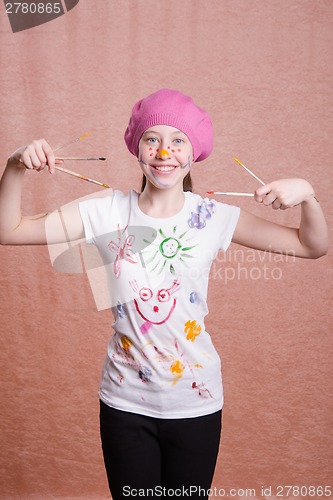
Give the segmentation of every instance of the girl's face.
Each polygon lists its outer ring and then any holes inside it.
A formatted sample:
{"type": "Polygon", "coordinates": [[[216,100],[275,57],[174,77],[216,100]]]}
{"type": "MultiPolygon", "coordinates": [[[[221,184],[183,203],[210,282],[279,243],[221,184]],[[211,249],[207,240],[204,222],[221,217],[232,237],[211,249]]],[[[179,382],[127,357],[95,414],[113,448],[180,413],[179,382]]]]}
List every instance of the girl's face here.
{"type": "Polygon", "coordinates": [[[156,187],[163,189],[169,188],[182,183],[184,178],[188,173],[193,162],[193,151],[191,143],[187,136],[182,132],[175,128],[167,125],[156,125],[146,130],[142,136],[139,145],[139,160],[141,168],[148,181],[156,187]]]}

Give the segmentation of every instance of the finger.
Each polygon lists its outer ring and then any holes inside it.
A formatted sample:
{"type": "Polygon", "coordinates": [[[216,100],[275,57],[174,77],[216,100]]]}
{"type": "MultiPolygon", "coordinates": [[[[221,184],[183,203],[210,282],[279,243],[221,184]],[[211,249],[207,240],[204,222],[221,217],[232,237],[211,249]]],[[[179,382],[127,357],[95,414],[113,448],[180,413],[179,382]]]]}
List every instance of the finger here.
{"type": "Polygon", "coordinates": [[[263,197],[262,203],[266,206],[273,205],[274,201],[279,199],[276,197],[276,193],[275,193],[272,191],[267,194],[267,195],[263,197]]]}
{"type": "Polygon", "coordinates": [[[49,168],[50,173],[54,173],[55,158],[52,149],[48,143],[43,139],[33,141],[30,149],[31,153],[31,158],[35,169],[39,172],[47,167],[49,168]]]}
{"type": "Polygon", "coordinates": [[[43,138],[42,142],[42,146],[44,155],[46,159],[46,164],[48,167],[50,173],[53,174],[55,171],[55,166],[56,162],[54,154],[52,149],[50,145],[43,138]]]}
{"type": "Polygon", "coordinates": [[[277,196],[274,189],[274,185],[271,183],[261,186],[255,190],[254,194],[254,198],[257,202],[262,203],[266,205],[271,205],[277,196]]]}
{"type": "Polygon", "coordinates": [[[25,168],[29,169],[33,169],[33,166],[29,156],[27,154],[25,159],[24,154],[23,152],[20,158],[19,157],[19,162],[22,163],[25,168]]]}
{"type": "Polygon", "coordinates": [[[267,184],[263,186],[261,186],[258,188],[256,190],[254,194],[255,196],[255,200],[260,203],[262,203],[265,197],[270,193],[272,189],[270,185],[271,184],[267,184]]]}
{"type": "Polygon", "coordinates": [[[44,143],[48,144],[43,140],[45,139],[40,139],[42,140],[33,141],[33,144],[32,144],[35,150],[36,155],[38,158],[40,162],[40,164],[38,167],[39,169],[42,165],[46,165],[47,161],[47,157],[44,150],[45,146],[44,143]]]}
{"type": "Polygon", "coordinates": [[[35,169],[38,173],[39,172],[45,169],[46,165],[46,163],[41,163],[40,167],[39,167],[35,169]]]}
{"type": "Polygon", "coordinates": [[[272,204],[272,208],[275,210],[277,210],[281,208],[282,206],[282,204],[280,200],[276,198],[273,202],[272,204]]]}
{"type": "Polygon", "coordinates": [[[40,167],[41,166],[41,162],[36,153],[34,146],[31,143],[26,149],[23,153],[21,157],[21,162],[29,169],[36,169],[40,167]]]}

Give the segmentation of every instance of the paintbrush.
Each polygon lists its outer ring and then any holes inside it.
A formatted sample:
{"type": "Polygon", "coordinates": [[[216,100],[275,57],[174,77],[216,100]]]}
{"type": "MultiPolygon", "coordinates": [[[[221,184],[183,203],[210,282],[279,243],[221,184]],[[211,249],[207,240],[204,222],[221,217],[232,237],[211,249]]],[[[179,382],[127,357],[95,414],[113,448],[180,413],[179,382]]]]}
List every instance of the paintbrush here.
{"type": "Polygon", "coordinates": [[[54,152],[58,151],[66,146],[73,144],[79,141],[80,140],[85,138],[90,135],[90,132],[89,132],[75,139],[63,144],[57,148],[52,151],[54,152]]]}
{"type": "Polygon", "coordinates": [[[225,195],[236,196],[243,196],[252,197],[255,195],[252,193],[234,192],[231,192],[207,191],[207,194],[225,195]]]}
{"type": "Polygon", "coordinates": [[[95,161],[105,161],[108,159],[104,157],[57,157],[54,159],[59,160],[78,160],[95,161]]]}
{"type": "Polygon", "coordinates": [[[265,185],[265,183],[259,178],[249,169],[236,158],[233,159],[243,168],[252,176],[259,182],[263,185],[265,185]]]}
{"type": "Polygon", "coordinates": [[[107,188],[111,187],[106,184],[98,181],[94,179],[89,178],[80,174],[56,165],[55,168],[55,169],[65,173],[81,179],[107,188]]]}

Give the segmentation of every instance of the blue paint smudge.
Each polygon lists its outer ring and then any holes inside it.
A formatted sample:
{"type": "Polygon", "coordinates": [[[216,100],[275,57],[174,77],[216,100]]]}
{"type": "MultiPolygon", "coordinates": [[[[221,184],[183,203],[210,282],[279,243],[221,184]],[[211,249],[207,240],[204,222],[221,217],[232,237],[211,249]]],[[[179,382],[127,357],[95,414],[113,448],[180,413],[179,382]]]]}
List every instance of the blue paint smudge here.
{"type": "Polygon", "coordinates": [[[204,218],[202,217],[200,213],[197,213],[191,212],[191,216],[189,220],[188,219],[188,224],[190,228],[194,228],[201,229],[205,227],[206,226],[206,222],[204,218]]]}
{"type": "Polygon", "coordinates": [[[126,312],[122,304],[118,303],[117,306],[117,311],[120,318],[122,318],[126,316],[126,312]]]}
{"type": "Polygon", "coordinates": [[[200,293],[194,291],[190,293],[189,299],[192,304],[199,304],[201,301],[201,297],[200,293]]]}
{"type": "Polygon", "coordinates": [[[146,383],[146,382],[150,382],[150,380],[152,376],[152,372],[149,367],[144,366],[140,366],[139,371],[139,376],[142,381],[146,383]]]}
{"type": "Polygon", "coordinates": [[[215,204],[213,200],[204,200],[198,205],[197,212],[191,212],[191,216],[188,222],[189,227],[194,228],[201,229],[206,226],[206,220],[210,219],[215,210],[215,204]]]}
{"type": "Polygon", "coordinates": [[[183,169],[187,167],[189,167],[190,169],[191,165],[191,160],[189,155],[188,157],[188,162],[184,165],[181,166],[182,170],[183,169]]]}

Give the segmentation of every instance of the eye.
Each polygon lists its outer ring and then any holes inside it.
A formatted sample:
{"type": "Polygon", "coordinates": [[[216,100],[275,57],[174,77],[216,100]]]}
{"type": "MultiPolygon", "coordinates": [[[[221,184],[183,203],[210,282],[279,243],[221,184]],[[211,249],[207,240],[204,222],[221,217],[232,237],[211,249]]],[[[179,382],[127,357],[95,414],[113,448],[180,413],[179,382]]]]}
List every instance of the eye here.
{"type": "Polygon", "coordinates": [[[162,289],[158,291],[157,297],[159,302],[165,302],[169,300],[170,299],[170,295],[169,291],[165,289],[162,289]]]}
{"type": "Polygon", "coordinates": [[[154,144],[158,143],[158,139],[154,137],[150,137],[152,138],[148,138],[146,139],[149,144],[154,144]]]}
{"type": "Polygon", "coordinates": [[[175,143],[178,145],[182,145],[185,141],[183,139],[177,138],[179,139],[175,139],[175,143]]]}
{"type": "Polygon", "coordinates": [[[140,298],[144,301],[148,301],[152,296],[153,294],[151,289],[147,288],[141,288],[139,292],[139,294],[140,298]]]}

